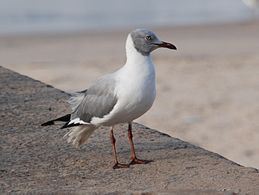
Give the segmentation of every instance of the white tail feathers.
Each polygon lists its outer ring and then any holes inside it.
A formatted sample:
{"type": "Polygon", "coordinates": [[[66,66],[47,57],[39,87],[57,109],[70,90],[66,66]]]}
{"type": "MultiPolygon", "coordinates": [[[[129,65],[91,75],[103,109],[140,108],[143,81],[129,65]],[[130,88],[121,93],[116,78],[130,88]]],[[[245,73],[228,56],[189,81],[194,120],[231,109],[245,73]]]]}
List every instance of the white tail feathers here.
{"type": "Polygon", "coordinates": [[[87,141],[87,140],[94,131],[96,128],[95,126],[91,125],[83,125],[81,126],[75,127],[70,130],[64,137],[68,137],[67,138],[68,143],[72,143],[77,148],[87,141]]]}

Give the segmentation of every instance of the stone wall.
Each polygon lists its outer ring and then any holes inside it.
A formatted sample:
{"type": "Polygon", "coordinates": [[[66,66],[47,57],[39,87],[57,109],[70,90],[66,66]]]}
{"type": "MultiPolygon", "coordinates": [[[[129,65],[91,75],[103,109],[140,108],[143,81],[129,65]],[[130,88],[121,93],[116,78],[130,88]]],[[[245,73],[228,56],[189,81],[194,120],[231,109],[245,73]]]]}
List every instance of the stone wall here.
{"type": "MultiPolygon", "coordinates": [[[[68,129],[59,129],[59,125],[43,127],[39,125],[48,120],[69,112],[69,108],[66,102],[68,95],[61,91],[45,84],[1,67],[0,68],[0,100],[1,104],[0,137],[0,194],[8,193],[79,194],[176,194],[230,194],[259,193],[259,173],[257,169],[243,167],[219,155],[185,142],[139,124],[132,125],[137,154],[141,158],[154,160],[150,163],[145,165],[134,165],[124,169],[113,170],[112,150],[109,137],[109,128],[101,128],[96,130],[87,143],[79,149],[73,148],[63,137],[68,129]]],[[[127,130],[125,125],[118,125],[115,130],[119,159],[123,163],[129,162],[130,150],[127,140],[127,130]]]]}

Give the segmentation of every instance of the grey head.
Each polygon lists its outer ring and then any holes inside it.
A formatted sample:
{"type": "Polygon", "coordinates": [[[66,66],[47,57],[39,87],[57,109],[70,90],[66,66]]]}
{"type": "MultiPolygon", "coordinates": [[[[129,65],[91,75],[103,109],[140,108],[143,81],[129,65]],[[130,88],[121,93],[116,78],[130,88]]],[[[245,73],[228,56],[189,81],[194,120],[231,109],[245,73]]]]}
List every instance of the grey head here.
{"type": "Polygon", "coordinates": [[[147,56],[153,51],[158,48],[164,47],[165,48],[172,49],[176,50],[178,48],[172,44],[167,42],[161,41],[159,39],[155,34],[155,33],[149,30],[145,29],[137,29],[133,31],[130,34],[134,44],[135,49],[142,54],[142,55],[147,56]]]}

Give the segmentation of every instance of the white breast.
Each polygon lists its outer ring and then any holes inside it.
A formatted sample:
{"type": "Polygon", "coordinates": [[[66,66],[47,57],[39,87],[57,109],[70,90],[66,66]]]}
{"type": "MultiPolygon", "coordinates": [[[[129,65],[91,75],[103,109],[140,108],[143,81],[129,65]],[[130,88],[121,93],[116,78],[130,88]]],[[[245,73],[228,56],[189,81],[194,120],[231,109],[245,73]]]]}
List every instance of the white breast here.
{"type": "Polygon", "coordinates": [[[117,91],[118,99],[118,105],[121,109],[120,114],[121,116],[122,114],[127,121],[131,121],[139,117],[143,114],[148,110],[149,110],[153,103],[156,95],[155,76],[154,66],[152,63],[139,64],[138,70],[126,69],[121,73],[120,77],[120,81],[118,85],[117,91]]]}
{"type": "Polygon", "coordinates": [[[129,49],[127,49],[127,62],[124,67],[120,69],[117,73],[118,80],[118,84],[116,88],[116,92],[118,97],[118,103],[115,107],[115,111],[113,116],[111,122],[115,123],[130,122],[142,115],[150,109],[155,99],[156,93],[156,85],[155,68],[150,56],[144,56],[138,52],[133,48],[129,54],[129,49]]]}
{"type": "Polygon", "coordinates": [[[155,99],[156,93],[156,85],[155,68],[150,56],[144,56],[138,52],[136,50],[130,43],[131,39],[132,38],[128,37],[126,49],[127,53],[127,61],[125,65],[119,70],[115,73],[116,81],[117,79],[115,91],[118,101],[112,111],[103,118],[95,119],[94,122],[103,125],[111,126],[119,123],[130,122],[134,120],[142,115],[150,109],[155,99]]]}

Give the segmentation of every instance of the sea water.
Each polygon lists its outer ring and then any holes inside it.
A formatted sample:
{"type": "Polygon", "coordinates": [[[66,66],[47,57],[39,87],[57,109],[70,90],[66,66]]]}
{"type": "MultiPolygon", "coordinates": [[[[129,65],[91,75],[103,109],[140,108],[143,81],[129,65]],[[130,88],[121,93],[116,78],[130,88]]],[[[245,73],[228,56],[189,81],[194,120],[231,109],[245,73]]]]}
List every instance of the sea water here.
{"type": "Polygon", "coordinates": [[[199,24],[206,23],[233,22],[247,19],[250,15],[249,9],[243,4],[241,0],[126,0],[128,1],[120,0],[0,0],[0,34],[13,33],[42,32],[64,32],[71,31],[116,29],[120,28],[139,27],[170,26],[199,24]]]}

